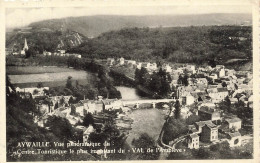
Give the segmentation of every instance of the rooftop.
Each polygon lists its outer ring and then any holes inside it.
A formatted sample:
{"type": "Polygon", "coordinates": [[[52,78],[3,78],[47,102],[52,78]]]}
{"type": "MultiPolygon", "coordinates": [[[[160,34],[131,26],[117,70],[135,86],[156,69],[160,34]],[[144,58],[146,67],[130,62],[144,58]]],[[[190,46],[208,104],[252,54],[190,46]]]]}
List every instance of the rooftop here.
{"type": "Polygon", "coordinates": [[[195,133],[193,134],[188,135],[192,138],[195,138],[200,137],[195,133]]]}
{"type": "Polygon", "coordinates": [[[197,125],[202,127],[206,125],[211,128],[213,128],[217,126],[211,122],[213,121],[208,120],[210,121],[203,121],[195,122],[197,125]]]}
{"type": "Polygon", "coordinates": [[[241,122],[241,119],[240,119],[236,117],[234,118],[224,120],[228,122],[228,123],[241,122]]]}
{"type": "Polygon", "coordinates": [[[228,135],[232,138],[233,137],[237,137],[242,135],[238,132],[233,132],[235,133],[228,133],[228,135]]]}

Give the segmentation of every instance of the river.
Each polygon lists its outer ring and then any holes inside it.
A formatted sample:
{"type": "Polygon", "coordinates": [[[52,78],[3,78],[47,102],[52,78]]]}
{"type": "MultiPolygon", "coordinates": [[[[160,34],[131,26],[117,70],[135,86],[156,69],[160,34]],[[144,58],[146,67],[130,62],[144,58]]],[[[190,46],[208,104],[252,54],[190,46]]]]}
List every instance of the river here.
{"type": "MultiPolygon", "coordinates": [[[[141,133],[146,133],[156,141],[157,141],[159,135],[163,125],[165,121],[165,111],[154,108],[150,108],[148,109],[144,109],[134,110],[130,113],[127,116],[133,120],[132,126],[131,124],[132,129],[129,132],[129,134],[126,140],[131,147],[131,143],[133,139],[138,139],[141,133]]],[[[137,94],[137,90],[135,88],[131,88],[122,86],[115,87],[120,91],[122,96],[122,100],[134,100],[143,99],[137,94]]]]}

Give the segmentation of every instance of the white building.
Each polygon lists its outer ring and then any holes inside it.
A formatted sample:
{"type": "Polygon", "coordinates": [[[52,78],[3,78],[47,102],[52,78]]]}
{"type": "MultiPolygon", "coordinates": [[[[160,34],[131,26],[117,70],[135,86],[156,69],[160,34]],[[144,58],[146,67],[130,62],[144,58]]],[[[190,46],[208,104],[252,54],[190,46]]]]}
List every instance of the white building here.
{"type": "Polygon", "coordinates": [[[84,131],[83,136],[83,143],[87,143],[88,141],[89,135],[95,131],[94,127],[90,124],[88,128],[84,131]]]}
{"type": "Polygon", "coordinates": [[[122,65],[124,65],[125,60],[122,56],[119,60],[119,64],[122,65]]]}
{"type": "Polygon", "coordinates": [[[225,69],[223,67],[221,70],[220,68],[219,75],[220,78],[225,76],[225,69]]]}

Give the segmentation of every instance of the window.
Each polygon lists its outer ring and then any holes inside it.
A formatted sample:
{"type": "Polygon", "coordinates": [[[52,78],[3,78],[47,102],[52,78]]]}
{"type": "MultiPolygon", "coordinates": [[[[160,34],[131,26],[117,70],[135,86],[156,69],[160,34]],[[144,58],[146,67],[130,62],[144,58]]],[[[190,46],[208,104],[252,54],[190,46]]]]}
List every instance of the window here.
{"type": "Polygon", "coordinates": [[[212,136],[212,139],[214,139],[214,136],[212,136]]]}

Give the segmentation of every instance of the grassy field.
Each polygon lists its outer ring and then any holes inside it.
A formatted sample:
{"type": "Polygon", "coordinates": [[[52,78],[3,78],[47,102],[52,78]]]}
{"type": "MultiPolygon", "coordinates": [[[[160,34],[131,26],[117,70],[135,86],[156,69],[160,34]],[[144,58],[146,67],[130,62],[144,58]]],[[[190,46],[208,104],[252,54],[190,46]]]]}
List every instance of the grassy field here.
{"type": "Polygon", "coordinates": [[[48,73],[66,72],[75,72],[75,70],[70,68],[64,67],[56,67],[48,66],[43,67],[39,66],[27,66],[21,67],[23,66],[6,66],[6,73],[9,75],[14,75],[31,74],[48,73]]]}
{"type": "Polygon", "coordinates": [[[96,75],[92,73],[81,70],[76,70],[68,68],[58,67],[35,67],[31,66],[27,67],[16,67],[10,66],[12,67],[7,67],[7,73],[11,81],[15,86],[22,87],[34,87],[38,85],[38,83],[42,83],[44,87],[45,86],[50,87],[65,86],[68,77],[71,75],[72,79],[74,85],[76,80],[82,85],[91,85],[95,83],[97,79],[96,75]]]}

